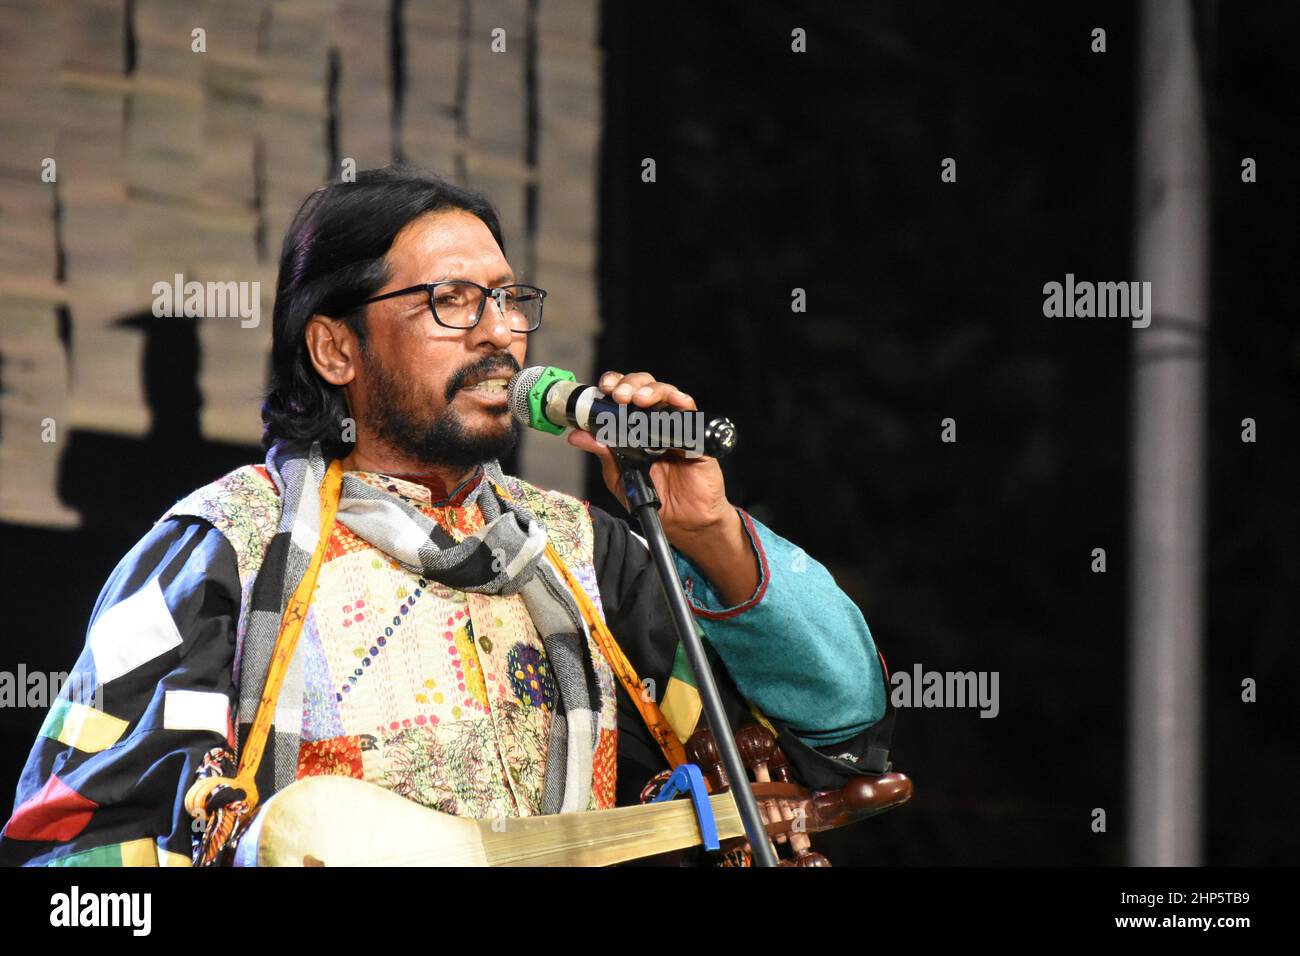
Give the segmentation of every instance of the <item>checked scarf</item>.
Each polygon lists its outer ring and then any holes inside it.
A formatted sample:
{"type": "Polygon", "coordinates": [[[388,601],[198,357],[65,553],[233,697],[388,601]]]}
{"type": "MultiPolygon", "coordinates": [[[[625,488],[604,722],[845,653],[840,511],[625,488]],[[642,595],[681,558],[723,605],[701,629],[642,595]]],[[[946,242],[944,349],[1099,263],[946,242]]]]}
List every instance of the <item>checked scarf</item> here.
{"type": "MultiPolygon", "coordinates": [[[[498,462],[484,464],[485,480],[478,499],[485,527],[460,543],[417,508],[348,474],[344,475],[336,520],[411,571],[458,590],[506,596],[520,594],[541,640],[559,692],[550,729],[543,783],[542,813],[586,811],[590,797],[601,697],[583,620],[577,602],[546,555],[546,529],[521,505],[503,495],[504,478],[498,462]]],[[[328,465],[317,442],[308,450],[280,443],[269,450],[265,465],[280,494],[282,509],[279,525],[253,586],[237,678],[240,689],[238,717],[242,742],[256,714],[285,608],[306,571],[320,538],[320,491],[328,465]]],[[[296,780],[299,733],[278,730],[273,723],[268,747],[271,757],[258,770],[258,789],[267,796],[296,780]]],[[[304,678],[301,652],[295,652],[283,681],[277,715],[303,706],[304,678]]]]}

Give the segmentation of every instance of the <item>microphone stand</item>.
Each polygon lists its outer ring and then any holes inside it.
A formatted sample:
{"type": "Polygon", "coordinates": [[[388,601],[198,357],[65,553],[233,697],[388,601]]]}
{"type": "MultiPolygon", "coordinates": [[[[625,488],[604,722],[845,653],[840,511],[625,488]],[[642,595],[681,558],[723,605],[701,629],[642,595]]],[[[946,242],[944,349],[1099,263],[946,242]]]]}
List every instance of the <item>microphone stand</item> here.
{"type": "Polygon", "coordinates": [[[661,503],[649,475],[649,468],[655,459],[636,449],[610,447],[619,468],[622,486],[632,513],[643,530],[681,641],[696,682],[706,716],[729,779],[731,792],[743,823],[756,866],[775,867],[778,860],[764,824],[702,644],[703,635],[688,603],[658,512],[661,503]]]}

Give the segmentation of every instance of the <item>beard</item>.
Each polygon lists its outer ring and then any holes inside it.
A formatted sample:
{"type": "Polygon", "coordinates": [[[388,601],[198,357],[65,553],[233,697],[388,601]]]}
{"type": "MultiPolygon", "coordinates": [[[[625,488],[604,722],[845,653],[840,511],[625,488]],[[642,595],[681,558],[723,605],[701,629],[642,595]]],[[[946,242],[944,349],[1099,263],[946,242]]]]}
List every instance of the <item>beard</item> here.
{"type": "Polygon", "coordinates": [[[490,426],[477,431],[470,429],[458,411],[450,403],[470,374],[503,369],[518,371],[518,364],[509,353],[497,353],[462,369],[448,381],[443,411],[431,416],[427,410],[438,405],[433,391],[410,379],[397,376],[375,356],[364,354],[365,371],[372,394],[366,423],[378,438],[393,449],[426,465],[465,469],[503,457],[517,445],[522,435],[522,425],[507,412],[508,427],[490,426]]]}

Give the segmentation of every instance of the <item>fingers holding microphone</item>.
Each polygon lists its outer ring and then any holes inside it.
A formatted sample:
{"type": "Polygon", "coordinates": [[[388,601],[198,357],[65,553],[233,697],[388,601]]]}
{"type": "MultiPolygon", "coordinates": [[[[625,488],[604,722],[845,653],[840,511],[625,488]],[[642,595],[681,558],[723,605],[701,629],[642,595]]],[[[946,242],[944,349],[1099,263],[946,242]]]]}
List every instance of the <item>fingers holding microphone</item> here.
{"type": "Polygon", "coordinates": [[[669,383],[656,381],[650,373],[638,372],[625,374],[615,371],[607,371],[601,375],[597,385],[603,392],[619,403],[635,405],[646,409],[660,404],[688,411],[698,410],[693,397],[669,383]]]}

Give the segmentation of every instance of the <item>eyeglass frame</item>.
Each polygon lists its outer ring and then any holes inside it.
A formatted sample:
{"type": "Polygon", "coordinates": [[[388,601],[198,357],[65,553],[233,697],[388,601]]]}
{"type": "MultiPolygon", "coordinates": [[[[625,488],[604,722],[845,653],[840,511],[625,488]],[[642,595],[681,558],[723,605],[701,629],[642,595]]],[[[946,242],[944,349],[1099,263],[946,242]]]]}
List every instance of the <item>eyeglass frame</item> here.
{"type": "Polygon", "coordinates": [[[504,318],[504,312],[496,293],[512,288],[530,289],[539,294],[539,312],[536,326],[527,330],[515,330],[511,328],[511,333],[530,334],[539,329],[547,291],[535,286],[517,283],[492,288],[486,287],[467,279],[447,279],[429,283],[424,283],[366,299],[362,304],[369,304],[422,291],[426,293],[429,309],[436,323],[442,327],[458,331],[470,331],[480,324],[489,296],[493,299],[504,318]],[[468,284],[480,290],[481,294],[479,306],[474,322],[469,326],[453,326],[446,323],[439,317],[434,302],[434,288],[445,284],[468,284]]]}

